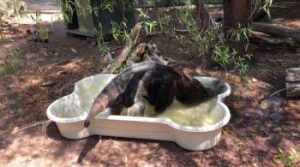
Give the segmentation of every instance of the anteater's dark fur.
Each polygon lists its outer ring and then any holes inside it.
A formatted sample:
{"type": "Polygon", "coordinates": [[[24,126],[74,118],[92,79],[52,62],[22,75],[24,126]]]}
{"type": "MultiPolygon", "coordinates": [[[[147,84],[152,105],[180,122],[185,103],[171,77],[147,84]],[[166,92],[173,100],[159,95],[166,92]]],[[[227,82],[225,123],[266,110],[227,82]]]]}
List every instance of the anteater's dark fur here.
{"type": "Polygon", "coordinates": [[[113,114],[119,114],[122,107],[128,108],[129,115],[143,115],[145,107],[145,100],[155,107],[155,111],[162,112],[173,102],[174,98],[186,105],[193,105],[207,100],[213,97],[217,94],[216,92],[206,88],[197,80],[188,77],[182,73],[173,69],[171,67],[151,62],[147,62],[145,63],[141,63],[127,69],[112,80],[97,97],[94,102],[84,124],[85,127],[88,127],[91,119],[95,117],[98,113],[108,108],[112,110],[113,114]]]}

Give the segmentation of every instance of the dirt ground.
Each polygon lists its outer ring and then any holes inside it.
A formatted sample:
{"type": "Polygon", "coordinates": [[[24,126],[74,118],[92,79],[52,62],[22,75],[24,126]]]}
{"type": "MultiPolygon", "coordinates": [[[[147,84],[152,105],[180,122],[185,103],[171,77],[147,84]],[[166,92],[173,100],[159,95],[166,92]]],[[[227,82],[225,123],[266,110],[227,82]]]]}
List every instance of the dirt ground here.
{"type": "MultiPolygon", "coordinates": [[[[151,41],[157,44],[160,55],[174,59],[181,63],[182,70],[191,75],[201,75],[221,77],[230,83],[233,90],[232,95],[225,100],[230,109],[232,117],[229,123],[222,132],[221,140],[214,148],[204,151],[194,152],[183,149],[174,143],[165,141],[143,140],[101,136],[93,136],[79,140],[70,140],[61,136],[55,124],[47,120],[46,110],[50,103],[58,98],[71,93],[75,82],[85,77],[99,73],[106,65],[101,54],[90,39],[68,36],[66,34],[64,26],[61,22],[57,22],[52,25],[52,32],[48,43],[42,43],[29,40],[30,36],[19,33],[11,38],[0,41],[0,54],[7,53],[11,49],[20,48],[20,54],[25,64],[16,74],[0,75],[0,166],[137,166],[190,166],[284,166],[283,161],[288,159],[281,158],[277,148],[282,148],[286,157],[292,148],[300,150],[300,101],[296,99],[286,99],[284,91],[271,97],[267,96],[278,90],[285,88],[285,69],[300,66],[300,45],[295,43],[274,44],[270,45],[262,41],[252,41],[252,49],[253,57],[250,63],[250,70],[243,76],[233,73],[223,71],[217,68],[203,70],[197,66],[198,58],[185,50],[179,45],[162,36],[154,36],[151,41]]],[[[294,1],[276,4],[272,11],[272,22],[300,29],[300,2],[294,1]]],[[[115,42],[109,42],[112,49],[120,46],[115,42]]],[[[296,166],[300,166],[299,156],[295,161],[296,166]]],[[[5,62],[0,55],[0,66],[5,62]]],[[[116,55],[121,49],[115,49],[116,55]]]]}

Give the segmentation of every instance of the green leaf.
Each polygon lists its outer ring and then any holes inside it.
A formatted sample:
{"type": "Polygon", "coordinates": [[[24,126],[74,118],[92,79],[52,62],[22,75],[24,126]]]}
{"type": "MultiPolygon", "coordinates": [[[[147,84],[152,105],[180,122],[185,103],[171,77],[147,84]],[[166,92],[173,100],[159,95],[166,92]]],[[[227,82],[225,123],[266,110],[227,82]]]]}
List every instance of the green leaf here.
{"type": "Polygon", "coordinates": [[[283,152],[282,148],[278,147],[277,150],[278,152],[282,154],[283,152]]]}

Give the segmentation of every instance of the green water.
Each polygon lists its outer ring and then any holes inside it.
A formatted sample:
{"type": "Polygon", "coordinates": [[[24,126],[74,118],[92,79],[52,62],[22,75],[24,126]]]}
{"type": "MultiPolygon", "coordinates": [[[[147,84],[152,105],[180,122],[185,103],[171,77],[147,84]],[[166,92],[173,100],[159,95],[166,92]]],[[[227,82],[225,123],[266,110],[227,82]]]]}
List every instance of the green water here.
{"type": "MultiPolygon", "coordinates": [[[[213,124],[222,118],[222,112],[217,111],[215,107],[217,103],[217,99],[215,97],[214,99],[204,102],[196,106],[190,107],[186,106],[182,104],[176,100],[174,100],[173,104],[162,113],[161,114],[154,112],[154,107],[150,105],[146,105],[145,114],[144,116],[149,117],[169,118],[174,122],[182,125],[191,126],[204,126],[213,124]]],[[[94,78],[89,81],[85,82],[79,86],[79,91],[72,96],[68,96],[62,99],[54,106],[53,110],[56,116],[63,118],[72,118],[77,117],[85,113],[89,112],[91,105],[95,98],[104,87],[108,83],[111,78],[103,81],[98,78],[94,78]]],[[[124,108],[121,115],[127,115],[127,109],[124,108]]]]}
{"type": "MultiPolygon", "coordinates": [[[[172,121],[181,125],[190,126],[202,126],[209,125],[213,124],[218,121],[218,120],[214,113],[215,106],[217,101],[216,99],[214,99],[207,101],[199,104],[199,105],[191,107],[186,106],[176,100],[174,100],[173,104],[164,111],[164,112],[160,113],[156,113],[153,106],[149,105],[146,106],[145,112],[144,116],[148,117],[152,117],[167,118],[172,120],[172,121]]],[[[126,109],[123,109],[121,115],[126,115],[126,109]]]]}

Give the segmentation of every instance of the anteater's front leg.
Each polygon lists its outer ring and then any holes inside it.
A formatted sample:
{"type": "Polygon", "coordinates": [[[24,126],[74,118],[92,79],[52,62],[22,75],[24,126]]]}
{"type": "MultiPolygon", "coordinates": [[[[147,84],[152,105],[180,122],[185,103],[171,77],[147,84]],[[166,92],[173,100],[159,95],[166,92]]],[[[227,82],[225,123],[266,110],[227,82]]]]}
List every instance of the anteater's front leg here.
{"type": "Polygon", "coordinates": [[[146,90],[144,86],[144,82],[145,81],[141,80],[138,85],[137,91],[135,96],[134,99],[134,104],[130,107],[127,109],[127,115],[130,116],[144,116],[145,105],[145,101],[144,97],[146,94],[146,90]]]}
{"type": "Polygon", "coordinates": [[[133,105],[127,109],[127,115],[130,116],[144,116],[145,104],[144,102],[140,101],[137,102],[133,104],[135,105],[133,105]]]}
{"type": "Polygon", "coordinates": [[[110,114],[115,115],[120,115],[121,112],[123,107],[119,104],[115,105],[111,107],[108,107],[107,110],[108,110],[110,114]]]}

